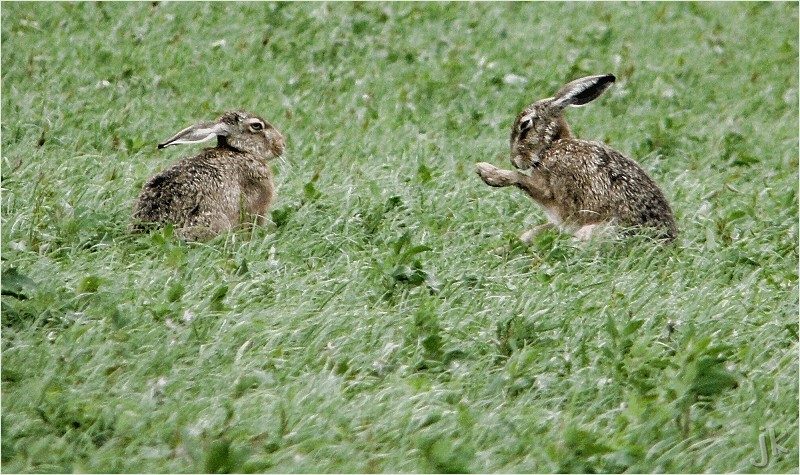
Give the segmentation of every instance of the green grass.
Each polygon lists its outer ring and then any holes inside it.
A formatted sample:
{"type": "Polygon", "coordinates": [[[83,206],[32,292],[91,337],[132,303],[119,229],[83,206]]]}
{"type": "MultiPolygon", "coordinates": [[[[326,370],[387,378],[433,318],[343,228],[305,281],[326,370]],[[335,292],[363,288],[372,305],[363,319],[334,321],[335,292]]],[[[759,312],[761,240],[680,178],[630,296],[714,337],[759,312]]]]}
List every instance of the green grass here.
{"type": "Polygon", "coordinates": [[[2,4],[2,470],[6,472],[399,471],[798,472],[798,4],[669,4],[172,4],[2,4]],[[528,248],[516,243],[520,232],[545,220],[542,212],[519,191],[489,189],[472,171],[478,160],[508,166],[508,130],[518,110],[578,76],[610,72],[620,78],[602,99],[568,114],[578,136],[602,140],[639,161],[666,191],[682,233],[674,245],[661,248],[642,238],[579,245],[565,235],[543,234],[528,248]],[[125,232],[133,201],[146,178],[199,146],[157,151],[154,145],[181,128],[236,107],[258,112],[288,136],[288,154],[275,164],[278,193],[270,225],[196,245],[176,241],[167,231],[135,236],[125,232]],[[786,450],[759,469],[759,437],[772,431],[786,450]]]}

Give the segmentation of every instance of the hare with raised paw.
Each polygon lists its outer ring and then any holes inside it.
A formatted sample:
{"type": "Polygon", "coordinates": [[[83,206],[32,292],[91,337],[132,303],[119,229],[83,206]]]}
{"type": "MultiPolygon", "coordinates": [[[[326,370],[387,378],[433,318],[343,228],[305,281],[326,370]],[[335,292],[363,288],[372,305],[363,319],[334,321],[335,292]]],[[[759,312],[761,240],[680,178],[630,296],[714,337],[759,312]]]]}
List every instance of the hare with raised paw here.
{"type": "Polygon", "coordinates": [[[279,156],[284,152],[285,140],[281,133],[262,118],[243,111],[231,111],[224,114],[215,122],[201,123],[185,128],[166,141],[158,145],[159,150],[172,145],[198,143],[217,138],[217,147],[207,148],[196,155],[186,158],[146,181],[134,207],[132,230],[143,231],[154,225],[172,224],[178,236],[187,240],[204,240],[243,224],[255,222],[262,224],[274,195],[274,185],[269,160],[279,156]]]}
{"type": "MultiPolygon", "coordinates": [[[[553,227],[573,235],[579,240],[587,240],[600,229],[616,226],[632,229],[652,229],[661,239],[672,240],[676,237],[677,229],[671,208],[662,192],[652,179],[637,163],[602,143],[574,138],[563,116],[564,109],[569,106],[581,106],[597,98],[616,80],[611,74],[585,77],[568,83],[553,97],[540,100],[527,107],[518,115],[511,131],[510,143],[512,164],[519,170],[502,170],[486,162],[477,163],[477,173],[486,184],[495,187],[516,186],[525,192],[543,208],[549,223],[544,227],[553,227]]],[[[538,230],[534,229],[523,234],[521,240],[528,242],[538,230]]]]}

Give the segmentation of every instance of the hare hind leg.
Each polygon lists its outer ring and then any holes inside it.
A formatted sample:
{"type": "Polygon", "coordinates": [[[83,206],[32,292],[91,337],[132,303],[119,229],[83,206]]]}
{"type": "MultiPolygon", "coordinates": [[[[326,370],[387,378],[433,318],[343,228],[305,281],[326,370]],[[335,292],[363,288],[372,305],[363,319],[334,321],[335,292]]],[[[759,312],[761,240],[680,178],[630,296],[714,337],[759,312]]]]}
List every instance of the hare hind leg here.
{"type": "Polygon", "coordinates": [[[592,239],[600,237],[609,237],[614,236],[617,229],[613,223],[614,222],[603,222],[584,225],[577,229],[573,234],[574,238],[580,241],[587,242],[592,239]]]}
{"type": "Polygon", "coordinates": [[[574,234],[575,238],[581,241],[587,241],[591,239],[598,225],[596,224],[588,224],[590,225],[585,225],[576,230],[574,234]]]}
{"type": "Polygon", "coordinates": [[[199,242],[210,240],[218,234],[207,226],[185,226],[175,230],[175,235],[184,241],[199,242]]]}
{"type": "Polygon", "coordinates": [[[204,241],[209,240],[216,236],[233,228],[233,224],[228,216],[223,213],[212,215],[207,215],[200,218],[192,220],[180,228],[176,229],[176,235],[185,240],[190,241],[204,241]]]}

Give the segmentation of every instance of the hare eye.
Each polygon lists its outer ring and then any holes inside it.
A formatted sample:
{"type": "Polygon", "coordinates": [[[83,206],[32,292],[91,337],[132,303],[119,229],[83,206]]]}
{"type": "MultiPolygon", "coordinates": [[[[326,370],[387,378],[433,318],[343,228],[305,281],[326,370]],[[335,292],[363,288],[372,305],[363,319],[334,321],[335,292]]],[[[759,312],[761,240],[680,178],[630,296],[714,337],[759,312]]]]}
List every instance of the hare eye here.
{"type": "Polygon", "coordinates": [[[263,129],[263,124],[262,124],[259,122],[255,122],[250,125],[250,127],[255,131],[259,131],[263,129]]]}

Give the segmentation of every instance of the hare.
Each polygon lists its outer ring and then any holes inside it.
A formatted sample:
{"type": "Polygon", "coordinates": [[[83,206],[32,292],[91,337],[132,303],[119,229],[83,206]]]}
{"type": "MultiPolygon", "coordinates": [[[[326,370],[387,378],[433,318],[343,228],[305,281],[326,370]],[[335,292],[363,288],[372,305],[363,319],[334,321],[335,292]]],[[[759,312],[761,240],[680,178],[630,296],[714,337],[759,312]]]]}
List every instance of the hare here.
{"type": "Polygon", "coordinates": [[[259,117],[243,111],[229,111],[213,123],[201,123],[185,128],[158,146],[159,150],[172,145],[198,143],[217,138],[217,146],[205,149],[195,156],[186,158],[151,178],[146,182],[135,204],[131,229],[135,231],[142,231],[154,224],[173,224],[178,236],[191,241],[208,239],[243,223],[251,223],[253,219],[261,225],[274,195],[274,183],[268,160],[280,156],[284,152],[285,142],[283,135],[270,124],[259,117]]]}
{"type": "Polygon", "coordinates": [[[543,227],[553,227],[573,235],[580,240],[586,240],[599,230],[614,225],[630,228],[651,228],[661,238],[671,242],[677,235],[677,227],[670,207],[662,192],[652,179],[637,163],[602,143],[575,139],[563,116],[566,106],[581,106],[599,97],[616,79],[614,75],[608,74],[581,78],[568,83],[553,97],[540,100],[525,108],[517,117],[510,135],[511,163],[519,170],[529,170],[529,175],[515,170],[504,170],[484,162],[478,163],[476,171],[485,183],[494,187],[517,186],[543,207],[549,223],[524,233],[520,238],[527,243],[543,227]]]}

